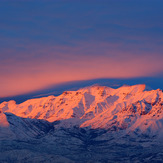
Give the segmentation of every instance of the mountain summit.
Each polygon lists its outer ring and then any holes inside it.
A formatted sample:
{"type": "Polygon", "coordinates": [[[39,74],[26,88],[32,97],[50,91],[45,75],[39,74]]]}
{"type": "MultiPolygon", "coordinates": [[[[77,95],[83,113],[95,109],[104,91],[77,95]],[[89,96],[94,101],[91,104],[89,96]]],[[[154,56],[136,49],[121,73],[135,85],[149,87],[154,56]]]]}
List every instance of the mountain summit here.
{"type": "Polygon", "coordinates": [[[162,128],[163,110],[163,92],[158,89],[156,90],[146,91],[146,85],[139,85],[129,86],[125,85],[117,89],[110,88],[105,86],[99,86],[95,85],[77,90],[78,91],[67,91],[63,92],[59,97],[51,96],[35,99],[28,100],[18,105],[15,101],[4,102],[0,104],[0,108],[5,112],[9,112],[21,117],[25,118],[40,119],[46,120],[50,122],[59,121],[59,119],[64,127],[76,126],[75,125],[82,127],[100,128],[109,129],[113,130],[126,129],[134,131],[138,129],[145,132],[150,126],[151,132],[158,130],[162,128]]]}
{"type": "Polygon", "coordinates": [[[163,155],[162,151],[163,143],[163,93],[160,89],[154,90],[148,90],[145,85],[139,85],[129,86],[125,85],[119,88],[115,89],[104,86],[95,86],[86,87],[75,91],[66,91],[58,96],[51,96],[28,100],[20,104],[16,104],[13,100],[6,102],[0,103],[0,143],[1,147],[0,158],[0,162],[9,162],[14,159],[18,162],[24,162],[25,159],[28,162],[46,162],[47,160],[53,162],[87,162],[91,161],[106,162],[120,162],[125,160],[129,160],[132,162],[157,162],[163,159],[163,155]],[[8,157],[8,161],[4,160],[8,157]]]}

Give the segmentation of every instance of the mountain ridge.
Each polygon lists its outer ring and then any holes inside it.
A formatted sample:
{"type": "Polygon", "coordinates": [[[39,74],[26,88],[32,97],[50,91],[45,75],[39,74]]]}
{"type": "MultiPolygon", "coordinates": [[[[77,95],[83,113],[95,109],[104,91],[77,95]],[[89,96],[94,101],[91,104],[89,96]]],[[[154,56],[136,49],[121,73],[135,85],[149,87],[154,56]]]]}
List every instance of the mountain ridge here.
{"type": "Polygon", "coordinates": [[[76,91],[64,91],[61,95],[57,96],[50,96],[41,98],[33,99],[28,100],[18,105],[15,101],[4,102],[0,104],[0,108],[5,112],[10,112],[16,115],[24,118],[41,119],[51,122],[62,120],[64,120],[59,126],[69,127],[76,125],[82,127],[101,128],[115,130],[125,129],[130,130],[136,130],[138,129],[143,131],[150,127],[153,133],[157,127],[157,130],[162,127],[162,120],[163,116],[162,112],[163,108],[163,94],[160,89],[147,91],[146,86],[143,84],[139,85],[129,86],[125,85],[119,88],[115,89],[109,87],[103,86],[94,85],[89,87],[82,88],[76,91]]]}
{"type": "Polygon", "coordinates": [[[105,86],[94,86],[83,88],[76,91],[66,91],[59,96],[51,96],[35,99],[31,99],[19,104],[14,101],[4,102],[0,104],[0,162],[23,162],[87,162],[128,162],[129,159],[132,162],[158,162],[163,160],[163,154],[162,150],[163,144],[163,93],[160,89],[147,91],[145,85],[124,86],[117,89],[110,88],[105,86]]]}

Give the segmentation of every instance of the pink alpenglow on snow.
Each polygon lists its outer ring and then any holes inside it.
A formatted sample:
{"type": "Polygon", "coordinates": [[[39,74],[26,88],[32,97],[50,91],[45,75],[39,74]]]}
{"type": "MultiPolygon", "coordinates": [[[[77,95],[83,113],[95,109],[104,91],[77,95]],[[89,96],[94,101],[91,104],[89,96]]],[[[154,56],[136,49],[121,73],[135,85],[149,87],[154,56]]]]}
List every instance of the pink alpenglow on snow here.
{"type": "Polygon", "coordinates": [[[147,129],[150,128],[152,132],[156,132],[163,128],[162,117],[163,119],[163,93],[160,89],[147,91],[145,85],[135,85],[133,86],[123,86],[119,88],[115,89],[104,86],[92,86],[80,89],[77,91],[67,91],[59,96],[51,96],[35,99],[31,99],[19,104],[14,101],[4,102],[0,104],[0,108],[2,108],[3,112],[10,112],[18,116],[26,118],[41,119],[51,122],[60,120],[64,120],[57,126],[63,126],[68,127],[77,125],[81,127],[90,127],[95,129],[98,128],[109,129],[115,126],[118,128],[126,129],[127,132],[131,132],[137,129],[141,130],[143,132],[147,132],[147,129]]]}

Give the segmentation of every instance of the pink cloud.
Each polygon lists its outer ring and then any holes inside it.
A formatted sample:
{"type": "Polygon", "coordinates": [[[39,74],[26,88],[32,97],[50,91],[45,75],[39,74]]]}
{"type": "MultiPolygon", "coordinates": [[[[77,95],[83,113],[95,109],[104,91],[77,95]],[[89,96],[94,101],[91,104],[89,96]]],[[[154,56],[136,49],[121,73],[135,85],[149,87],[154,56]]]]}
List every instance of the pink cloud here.
{"type": "MultiPolygon", "coordinates": [[[[16,95],[33,91],[41,89],[50,85],[70,81],[78,80],[82,80],[107,77],[108,78],[127,78],[138,77],[151,76],[163,70],[162,61],[163,57],[159,58],[153,56],[147,55],[140,56],[125,54],[118,52],[116,57],[113,57],[105,55],[100,56],[100,54],[95,56],[75,55],[75,52],[81,49],[75,49],[70,52],[74,52],[71,55],[59,54],[60,57],[54,56],[52,54],[48,54],[47,57],[40,57],[40,59],[35,59],[19,61],[14,60],[12,63],[12,60],[6,61],[7,64],[0,65],[0,73],[1,79],[0,90],[0,96],[3,97],[11,95],[16,95]]],[[[70,49],[65,47],[65,51],[66,50],[70,49]]]]}

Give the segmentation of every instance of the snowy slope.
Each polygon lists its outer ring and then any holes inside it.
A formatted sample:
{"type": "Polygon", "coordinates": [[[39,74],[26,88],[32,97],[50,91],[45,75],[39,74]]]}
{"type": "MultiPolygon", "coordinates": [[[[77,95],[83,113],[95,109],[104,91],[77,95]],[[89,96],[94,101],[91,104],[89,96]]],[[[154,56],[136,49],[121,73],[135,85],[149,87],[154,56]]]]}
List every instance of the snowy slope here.
{"type": "Polygon", "coordinates": [[[33,138],[37,138],[41,137],[45,135],[49,132],[54,130],[54,128],[52,124],[44,120],[40,120],[27,118],[22,118],[15,115],[11,113],[3,113],[1,109],[0,114],[0,139],[4,139],[8,138],[9,139],[20,139],[27,140],[33,138]]]}
{"type": "Polygon", "coordinates": [[[9,112],[21,117],[26,118],[39,119],[43,119],[52,122],[62,120],[58,127],[68,127],[75,126],[86,127],[90,127],[95,129],[100,128],[107,129],[113,131],[121,130],[126,129],[127,132],[141,132],[145,133],[149,132],[154,134],[163,128],[163,93],[160,89],[148,91],[145,89],[145,85],[135,85],[133,86],[123,86],[117,89],[113,89],[108,87],[98,86],[93,86],[84,88],[77,91],[73,91],[65,92],[59,96],[56,97],[52,96],[41,98],[28,100],[20,104],[16,104],[15,101],[4,102],[0,104],[0,108],[5,112],[9,112]]]}
{"type": "Polygon", "coordinates": [[[158,162],[163,160],[163,155],[162,151],[163,145],[163,93],[160,89],[147,91],[145,85],[136,85],[132,86],[124,86],[117,89],[113,89],[108,87],[96,86],[88,87],[74,91],[65,92],[59,96],[52,96],[41,98],[28,100],[20,104],[16,104],[15,101],[4,102],[0,104],[0,162],[10,162],[14,160],[17,162],[44,162],[48,160],[52,162],[55,160],[55,162],[83,162],[91,161],[96,162],[124,162],[129,160],[132,162],[158,162]]]}

